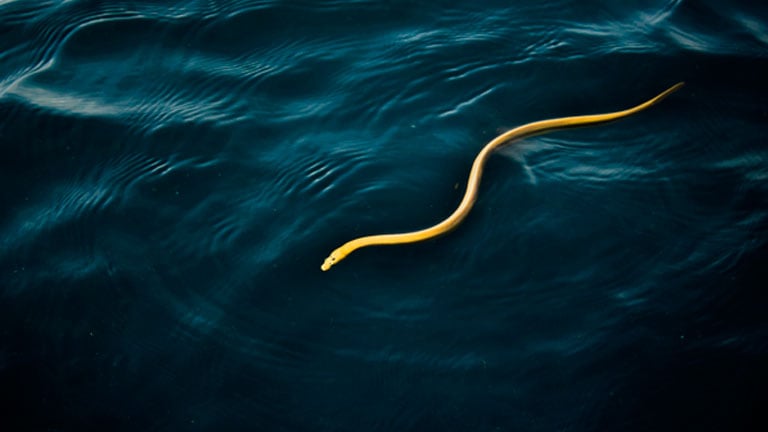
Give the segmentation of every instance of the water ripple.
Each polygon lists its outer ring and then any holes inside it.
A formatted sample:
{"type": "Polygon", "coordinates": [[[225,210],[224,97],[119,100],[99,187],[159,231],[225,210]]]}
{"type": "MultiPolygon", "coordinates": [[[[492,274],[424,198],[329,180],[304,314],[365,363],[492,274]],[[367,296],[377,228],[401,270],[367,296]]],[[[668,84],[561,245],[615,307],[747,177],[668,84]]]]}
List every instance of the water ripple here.
{"type": "Polygon", "coordinates": [[[28,197],[25,204],[14,208],[12,215],[2,230],[2,253],[7,254],[18,248],[35,244],[48,233],[77,224],[83,229],[96,217],[109,209],[118,208],[133,198],[132,193],[136,192],[137,188],[169,173],[178,165],[184,165],[183,161],[179,162],[160,160],[136,154],[132,154],[100,164],[90,171],[75,179],[63,179],[57,182],[55,186],[36,196],[28,197]]]}
{"type": "MultiPolygon", "coordinates": [[[[132,429],[318,430],[403,429],[574,429],[620,405],[646,406],[630,382],[645,383],[660,370],[706,348],[721,358],[737,353],[761,353],[761,312],[751,295],[748,267],[765,248],[768,231],[768,157],[763,144],[768,103],[765,84],[767,31],[762,6],[706,1],[483,2],[202,0],[126,2],[0,0],[0,139],[4,188],[0,192],[0,323],[5,330],[0,352],[0,372],[18,382],[11,390],[17,404],[58,418],[60,422],[24,424],[27,429],[82,429],[84,419],[130,419],[132,429]],[[327,274],[318,270],[325,253],[359,235],[415,229],[440,221],[456,207],[476,151],[505,128],[544,118],[613,110],[640,101],[679,79],[688,85],[654,108],[611,125],[561,132],[520,141],[489,160],[475,208],[459,228],[447,236],[420,244],[364,249],[327,274]],[[364,425],[348,411],[351,405],[366,413],[364,425]],[[629,381],[627,394],[605,396],[629,381]],[[694,343],[680,334],[702,333],[694,343]]],[[[656,382],[667,389],[669,374],[656,382]]]]}

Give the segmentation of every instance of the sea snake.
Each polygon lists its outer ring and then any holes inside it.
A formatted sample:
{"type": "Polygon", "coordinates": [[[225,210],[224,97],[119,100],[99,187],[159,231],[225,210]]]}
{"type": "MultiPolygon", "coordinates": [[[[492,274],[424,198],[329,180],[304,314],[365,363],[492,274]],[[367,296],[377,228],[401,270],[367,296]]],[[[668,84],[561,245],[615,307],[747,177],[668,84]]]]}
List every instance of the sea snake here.
{"type": "Polygon", "coordinates": [[[657,103],[683,86],[684,82],[680,82],[651,99],[634,107],[624,110],[610,113],[564,117],[533,122],[517,127],[498,136],[485,145],[474,160],[467,184],[465,193],[457,209],[448,217],[435,225],[421,230],[403,233],[375,235],[362,237],[351,240],[333,251],[325,260],[320,269],[326,271],[357,249],[377,245],[387,245],[411,243],[427,240],[443,234],[457,227],[467,216],[476,200],[481,178],[485,164],[492,152],[511,141],[537,135],[556,130],[604,123],[629,116],[645,109],[657,103]]]}

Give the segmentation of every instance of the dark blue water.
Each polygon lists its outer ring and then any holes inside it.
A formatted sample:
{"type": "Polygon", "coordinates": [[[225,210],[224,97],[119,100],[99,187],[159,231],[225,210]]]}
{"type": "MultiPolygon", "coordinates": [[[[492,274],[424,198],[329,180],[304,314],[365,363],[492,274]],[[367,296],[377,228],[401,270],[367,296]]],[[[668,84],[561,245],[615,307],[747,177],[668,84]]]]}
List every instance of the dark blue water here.
{"type": "Polygon", "coordinates": [[[3,1],[0,11],[0,429],[9,431],[140,430],[165,431],[506,431],[765,430],[768,377],[768,260],[768,6],[759,2],[701,0],[468,2],[386,1],[3,1]],[[517,125],[545,118],[619,110],[642,102],[680,80],[688,84],[657,106],[618,123],[528,138],[491,158],[474,210],[454,233],[422,244],[361,249],[325,274],[318,268],[330,251],[355,236],[420,229],[444,218],[458,205],[473,157],[494,136],[517,125]]]}

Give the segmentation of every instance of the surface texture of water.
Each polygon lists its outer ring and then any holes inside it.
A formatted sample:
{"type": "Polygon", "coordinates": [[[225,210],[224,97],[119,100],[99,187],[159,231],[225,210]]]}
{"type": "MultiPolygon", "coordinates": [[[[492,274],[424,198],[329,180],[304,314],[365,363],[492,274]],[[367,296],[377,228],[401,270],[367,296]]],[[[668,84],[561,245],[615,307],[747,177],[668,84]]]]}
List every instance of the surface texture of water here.
{"type": "Polygon", "coordinates": [[[389,1],[0,1],[0,383],[3,430],[78,430],[449,431],[747,430],[766,425],[768,334],[765,249],[768,238],[768,8],[759,2],[700,0],[465,2],[389,1]],[[364,249],[324,274],[318,267],[330,250],[357,236],[422,228],[447,216],[459,202],[473,157],[484,144],[502,131],[533,120],[623,109],[647,99],[680,80],[688,84],[658,106],[618,123],[528,138],[495,155],[488,164],[476,207],[460,228],[445,237],[417,245],[364,249]]]}

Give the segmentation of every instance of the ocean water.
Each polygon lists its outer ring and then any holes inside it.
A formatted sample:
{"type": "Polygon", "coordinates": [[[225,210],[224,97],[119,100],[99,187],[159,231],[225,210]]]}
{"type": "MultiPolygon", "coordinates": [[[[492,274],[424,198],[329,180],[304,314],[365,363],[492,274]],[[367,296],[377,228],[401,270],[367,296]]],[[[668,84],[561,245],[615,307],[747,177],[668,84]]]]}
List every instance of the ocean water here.
{"type": "Polygon", "coordinates": [[[677,0],[587,1],[72,1],[0,0],[0,429],[7,431],[143,430],[152,431],[562,431],[767,430],[768,375],[768,254],[768,5],[754,1],[677,0]],[[459,203],[472,161],[481,147],[499,133],[533,120],[621,110],[646,100],[680,80],[687,85],[655,107],[613,124],[546,134],[514,143],[489,160],[476,205],[461,227],[445,236],[419,244],[362,249],[325,273],[318,268],[330,251],[356,236],[421,229],[446,217],[459,203]]]}

